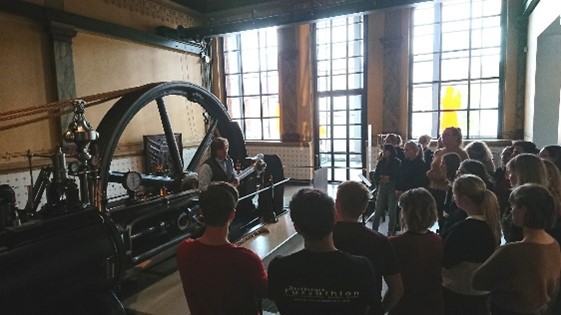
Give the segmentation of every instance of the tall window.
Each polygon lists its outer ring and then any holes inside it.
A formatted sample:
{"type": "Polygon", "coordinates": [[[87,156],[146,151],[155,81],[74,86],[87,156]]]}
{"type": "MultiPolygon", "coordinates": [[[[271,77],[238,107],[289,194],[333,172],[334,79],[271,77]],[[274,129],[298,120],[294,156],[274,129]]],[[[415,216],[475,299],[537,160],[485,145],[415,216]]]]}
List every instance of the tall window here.
{"type": "Polygon", "coordinates": [[[319,143],[318,154],[321,166],[328,168],[328,181],[341,181],[351,179],[357,179],[363,168],[363,145],[364,125],[363,120],[367,115],[363,115],[364,85],[364,43],[363,16],[348,16],[319,22],[315,25],[316,63],[316,84],[317,106],[316,113],[319,123],[319,143]]]}
{"type": "Polygon", "coordinates": [[[251,140],[280,140],[280,115],[278,89],[279,91],[277,58],[278,54],[277,33],[275,29],[261,29],[253,31],[244,32],[224,38],[224,52],[226,99],[227,107],[234,121],[238,122],[246,139],[251,140]]]}
{"type": "Polygon", "coordinates": [[[501,51],[501,0],[446,0],[440,2],[416,7],[413,14],[412,37],[410,100],[410,124],[411,136],[415,138],[423,134],[439,135],[445,127],[459,126],[467,138],[496,138],[499,134],[499,114],[500,110],[499,91],[501,51]]]}

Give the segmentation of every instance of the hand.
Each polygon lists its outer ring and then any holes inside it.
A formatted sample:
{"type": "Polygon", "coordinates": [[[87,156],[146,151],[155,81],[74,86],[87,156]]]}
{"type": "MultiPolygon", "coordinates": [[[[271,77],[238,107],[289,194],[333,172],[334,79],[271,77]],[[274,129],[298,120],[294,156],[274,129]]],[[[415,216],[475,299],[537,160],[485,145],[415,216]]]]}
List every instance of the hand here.
{"type": "Polygon", "coordinates": [[[238,187],[240,183],[238,177],[233,177],[231,181],[230,182],[233,186],[238,187]]]}

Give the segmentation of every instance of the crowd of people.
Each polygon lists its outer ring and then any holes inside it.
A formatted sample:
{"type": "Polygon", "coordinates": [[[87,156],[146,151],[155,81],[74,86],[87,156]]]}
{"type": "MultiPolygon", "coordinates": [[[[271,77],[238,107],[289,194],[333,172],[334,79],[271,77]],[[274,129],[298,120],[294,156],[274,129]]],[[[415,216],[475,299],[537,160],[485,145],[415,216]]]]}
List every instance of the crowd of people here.
{"type": "Polygon", "coordinates": [[[371,178],[376,187],[375,197],[363,183],[349,180],[338,185],[335,200],[320,190],[305,188],[294,194],[289,205],[290,215],[296,231],[304,237],[304,249],[290,255],[276,257],[270,263],[267,271],[257,256],[249,250],[232,245],[228,240],[228,227],[234,216],[238,196],[235,187],[225,182],[212,182],[200,195],[200,206],[207,226],[200,239],[183,241],[178,248],[177,259],[186,297],[192,314],[261,314],[260,301],[265,297],[273,301],[281,314],[341,314],[500,315],[561,314],[561,301],[558,297],[561,284],[561,154],[561,146],[551,145],[539,150],[531,141],[516,141],[502,151],[499,165],[494,165],[491,152],[484,141],[473,141],[464,148],[460,128],[445,128],[434,152],[430,148],[430,137],[422,136],[418,142],[408,141],[402,148],[400,137],[394,134],[387,137],[379,160],[371,178]],[[371,228],[361,222],[362,215],[374,199],[375,207],[371,228]],[[387,236],[379,232],[380,221],[389,215],[387,236]],[[384,281],[388,289],[382,290],[384,281]]]}

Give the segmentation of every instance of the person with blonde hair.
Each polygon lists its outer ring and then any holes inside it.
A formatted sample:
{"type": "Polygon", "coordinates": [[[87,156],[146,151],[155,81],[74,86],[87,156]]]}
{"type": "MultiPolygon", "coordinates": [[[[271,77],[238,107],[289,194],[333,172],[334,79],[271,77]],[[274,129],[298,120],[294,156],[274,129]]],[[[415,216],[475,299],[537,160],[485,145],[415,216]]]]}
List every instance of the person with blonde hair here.
{"type": "Polygon", "coordinates": [[[499,212],[497,198],[486,186],[482,179],[475,175],[468,174],[459,176],[454,182],[453,187],[454,198],[458,207],[468,215],[466,219],[453,226],[444,240],[442,277],[443,281],[443,291],[445,314],[466,315],[488,315],[488,291],[475,289],[472,285],[473,272],[491,255],[500,243],[499,212]]]}
{"type": "Polygon", "coordinates": [[[401,210],[401,221],[403,234],[390,238],[398,259],[404,286],[404,295],[390,315],[428,314],[439,315],[443,313],[441,278],[442,256],[442,242],[441,237],[429,230],[434,224],[437,218],[436,206],[433,196],[424,188],[414,188],[404,192],[399,199],[401,210]]]}
{"type": "MultiPolygon", "coordinates": [[[[506,168],[509,181],[512,188],[528,183],[535,183],[549,188],[549,182],[547,169],[542,159],[535,154],[523,153],[514,156],[507,164],[506,168]]],[[[521,228],[513,224],[509,206],[502,215],[501,222],[502,227],[505,240],[508,242],[521,241],[523,236],[521,228]]]]}
{"type": "Polygon", "coordinates": [[[510,196],[514,223],[522,228],[524,236],[520,242],[509,243],[499,247],[493,255],[474,272],[473,285],[477,289],[491,291],[491,310],[493,315],[532,314],[559,314],[559,312],[547,312],[558,293],[561,274],[561,252],[558,242],[548,234],[545,230],[551,226],[557,216],[554,199],[546,187],[530,183],[515,187],[510,196]]]}
{"type": "Polygon", "coordinates": [[[493,160],[493,156],[490,149],[485,142],[481,141],[473,141],[467,145],[466,145],[465,149],[470,159],[479,160],[485,167],[487,172],[490,176],[494,175],[495,171],[495,166],[493,160]]]}
{"type": "Polygon", "coordinates": [[[507,171],[507,175],[512,186],[513,187],[527,183],[534,183],[549,187],[547,171],[543,160],[534,154],[527,153],[523,153],[515,156],[508,162],[506,167],[507,171]]]}

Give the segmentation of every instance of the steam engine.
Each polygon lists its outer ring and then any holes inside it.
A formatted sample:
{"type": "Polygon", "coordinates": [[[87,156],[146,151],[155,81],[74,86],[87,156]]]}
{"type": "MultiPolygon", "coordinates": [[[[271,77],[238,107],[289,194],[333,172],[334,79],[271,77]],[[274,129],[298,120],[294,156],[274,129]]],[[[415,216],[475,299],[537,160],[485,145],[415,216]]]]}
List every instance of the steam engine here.
{"type": "Polygon", "coordinates": [[[101,121],[96,132],[84,117],[84,101],[74,101],[74,117],[63,137],[74,149],[70,154],[62,152],[60,147],[52,157],[52,165],[43,167],[31,190],[25,209],[17,209],[13,190],[7,185],[0,185],[0,309],[7,314],[125,314],[117,292],[120,282],[140,265],[145,265],[161,256],[169,256],[182,239],[199,236],[204,230],[204,219],[199,213],[196,169],[200,164],[214,136],[219,135],[229,139],[231,157],[240,164],[242,179],[239,188],[241,197],[236,217],[231,227],[230,240],[235,241],[261,224],[272,222],[283,210],[283,183],[288,180],[284,178],[281,160],[275,155],[260,155],[248,159],[243,137],[238,125],[231,120],[223,104],[206,90],[193,84],[183,82],[152,83],[122,95],[101,121]],[[157,104],[172,166],[167,174],[147,174],[135,171],[122,172],[111,170],[111,162],[120,137],[126,126],[140,109],[151,103],[157,104]],[[182,97],[203,107],[208,116],[207,131],[191,161],[183,161],[167,112],[166,96],[182,97]],[[121,183],[128,193],[117,198],[108,198],[107,189],[109,183],[121,183]],[[40,206],[43,195],[47,201],[40,206]],[[67,156],[73,160],[67,164],[67,156]]]}

